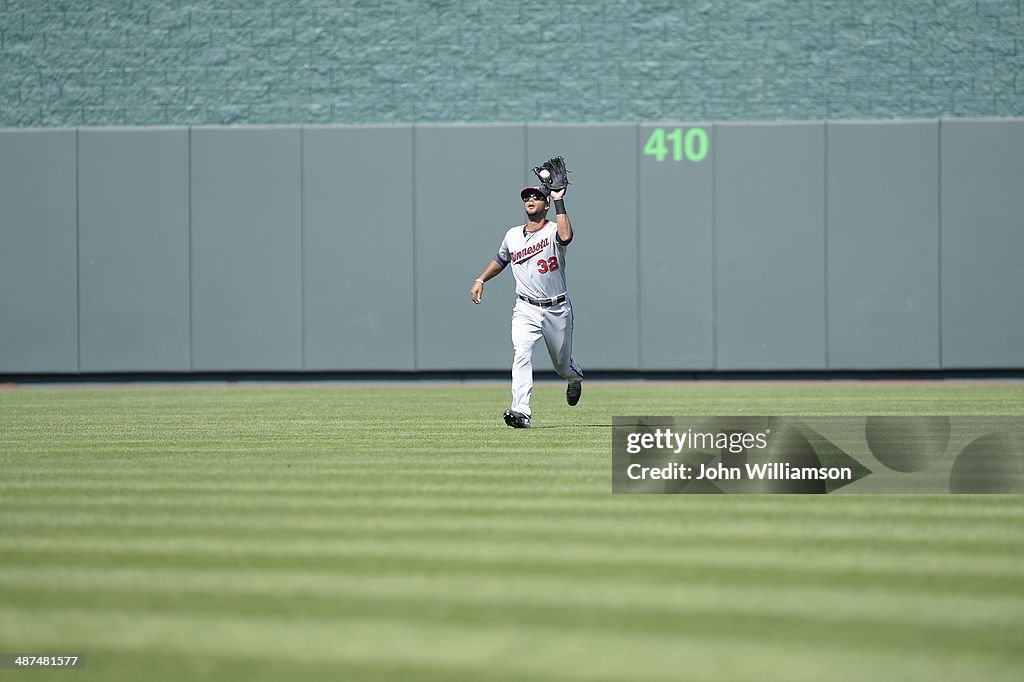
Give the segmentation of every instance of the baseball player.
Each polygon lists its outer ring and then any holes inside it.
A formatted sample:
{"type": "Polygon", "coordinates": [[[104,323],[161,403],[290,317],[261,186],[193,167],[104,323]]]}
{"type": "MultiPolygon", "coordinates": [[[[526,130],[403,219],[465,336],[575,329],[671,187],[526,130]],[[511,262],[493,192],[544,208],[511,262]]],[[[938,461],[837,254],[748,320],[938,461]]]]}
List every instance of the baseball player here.
{"type": "Polygon", "coordinates": [[[579,402],[582,390],[583,371],[572,356],[573,312],[566,286],[565,269],[565,252],[573,237],[573,229],[563,199],[567,186],[560,189],[548,191],[546,187],[526,187],[520,193],[525,209],[527,221],[508,230],[496,254],[473,284],[469,294],[474,304],[481,303],[485,282],[498,275],[510,264],[516,284],[517,300],[514,307],[511,324],[511,334],[514,350],[512,370],[512,405],[504,414],[504,422],[512,428],[531,428],[530,400],[533,386],[532,356],[537,343],[543,337],[555,369],[560,376],[568,380],[565,399],[573,407],[579,402]],[[553,222],[547,218],[550,207],[549,197],[554,201],[557,219],[553,222]]]}

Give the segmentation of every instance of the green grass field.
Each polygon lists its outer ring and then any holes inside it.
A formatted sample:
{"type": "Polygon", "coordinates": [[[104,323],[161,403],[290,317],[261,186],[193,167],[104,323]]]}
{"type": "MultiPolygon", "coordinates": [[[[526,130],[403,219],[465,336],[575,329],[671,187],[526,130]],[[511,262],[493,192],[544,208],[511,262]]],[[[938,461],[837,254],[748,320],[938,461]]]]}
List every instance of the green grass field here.
{"type": "Polygon", "coordinates": [[[1024,414],[1023,383],[591,383],[577,409],[565,406],[562,383],[539,383],[534,396],[535,429],[509,430],[500,420],[510,394],[505,383],[0,389],[0,652],[81,652],[87,665],[80,671],[0,671],[0,680],[533,680],[1019,680],[1024,666],[1024,496],[639,496],[610,494],[610,426],[613,415],[1024,414]]]}

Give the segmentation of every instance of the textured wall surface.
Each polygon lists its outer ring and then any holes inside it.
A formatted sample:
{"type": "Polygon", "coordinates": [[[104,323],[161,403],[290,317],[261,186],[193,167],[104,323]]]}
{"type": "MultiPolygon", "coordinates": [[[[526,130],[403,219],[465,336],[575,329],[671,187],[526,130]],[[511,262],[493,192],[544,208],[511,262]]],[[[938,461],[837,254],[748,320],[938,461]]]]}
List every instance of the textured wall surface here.
{"type": "Polygon", "coordinates": [[[0,127],[415,122],[571,122],[673,120],[869,119],[1024,115],[1024,23],[1021,0],[599,0],[493,2],[489,0],[206,0],[0,0],[0,127]]]}

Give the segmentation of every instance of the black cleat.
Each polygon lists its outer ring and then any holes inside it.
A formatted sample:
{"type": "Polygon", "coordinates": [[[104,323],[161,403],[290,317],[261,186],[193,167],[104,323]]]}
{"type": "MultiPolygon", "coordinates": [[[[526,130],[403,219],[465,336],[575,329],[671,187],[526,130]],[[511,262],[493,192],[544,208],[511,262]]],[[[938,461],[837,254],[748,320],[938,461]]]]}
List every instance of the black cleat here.
{"type": "Polygon", "coordinates": [[[582,389],[582,381],[569,381],[566,391],[566,400],[569,406],[573,406],[577,405],[581,397],[582,389]]]}
{"type": "Polygon", "coordinates": [[[531,419],[529,416],[507,409],[504,414],[504,421],[509,427],[518,428],[531,428],[531,419]]]}

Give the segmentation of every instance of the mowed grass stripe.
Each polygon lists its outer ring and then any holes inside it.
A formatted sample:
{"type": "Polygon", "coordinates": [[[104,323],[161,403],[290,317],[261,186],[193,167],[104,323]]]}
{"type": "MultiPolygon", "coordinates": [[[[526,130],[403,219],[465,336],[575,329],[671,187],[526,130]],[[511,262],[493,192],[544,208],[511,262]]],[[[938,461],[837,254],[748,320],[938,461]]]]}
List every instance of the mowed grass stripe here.
{"type": "MultiPolygon", "coordinates": [[[[318,494],[365,491],[369,493],[411,490],[442,495],[454,484],[467,492],[492,491],[509,494],[523,492],[545,493],[571,484],[579,494],[605,493],[610,489],[611,471],[606,461],[583,461],[564,467],[509,463],[467,469],[455,464],[437,463],[428,468],[397,465],[390,467],[375,465],[322,468],[313,481],[307,475],[273,471],[274,463],[244,460],[245,467],[260,467],[260,472],[224,476],[224,469],[243,468],[242,463],[216,466],[207,465],[201,470],[187,463],[173,469],[136,472],[123,468],[99,471],[83,462],[77,472],[47,468],[48,479],[39,479],[37,469],[24,470],[14,464],[8,467],[4,487],[9,493],[59,491],[166,491],[176,493],[226,492],[234,494],[296,492],[318,494]],[[182,474],[182,467],[193,468],[189,474],[182,474]]],[[[1000,506],[1024,514],[1024,504],[1011,496],[986,495],[979,498],[977,505],[984,509],[1000,506]]],[[[955,508],[957,499],[938,494],[939,500],[930,502],[922,495],[919,500],[901,500],[893,506],[911,508],[924,505],[955,508]]],[[[883,508],[902,495],[876,496],[877,504],[883,508]]],[[[779,503],[777,495],[772,501],[756,503],[765,509],[775,509],[779,503]]],[[[617,495],[624,500],[618,504],[640,504],[628,498],[617,495]]],[[[975,504],[962,504],[961,508],[971,511],[975,504]]],[[[841,489],[835,496],[843,497],[848,492],[841,489]]],[[[746,502],[737,502],[737,506],[747,506],[746,502]]]]}
{"type": "Polygon", "coordinates": [[[143,511],[122,505],[70,507],[64,515],[49,509],[45,503],[34,503],[33,507],[4,513],[10,537],[31,537],[36,531],[63,538],[63,529],[72,529],[79,538],[84,528],[99,534],[123,536],[125,530],[146,531],[149,536],[164,537],[199,530],[216,537],[243,534],[280,538],[307,536],[324,539],[341,536],[357,538],[386,535],[420,537],[427,539],[454,535],[499,538],[509,541],[549,536],[587,544],[613,543],[617,546],[726,543],[753,547],[772,546],[814,546],[839,548],[866,545],[881,551],[901,552],[906,550],[991,552],[1016,554],[1024,550],[1024,531],[1019,527],[1000,528],[985,520],[939,521],[929,527],[903,521],[879,530],[863,519],[833,520],[827,528],[794,526],[785,519],[753,520],[731,518],[713,519],[683,527],[669,522],[640,526],[623,519],[610,519],[598,526],[583,513],[552,521],[539,512],[521,513],[513,523],[498,514],[476,514],[474,509],[419,517],[404,513],[405,509],[365,510],[361,513],[324,514],[338,509],[330,505],[307,505],[297,509],[255,504],[225,509],[218,505],[165,505],[143,511]]]}
{"type": "Polygon", "coordinates": [[[521,518],[526,521],[549,512],[558,512],[558,523],[606,522],[609,529],[641,530],[665,528],[667,533],[698,520],[713,527],[705,532],[728,532],[732,522],[762,531],[803,519],[803,527],[794,530],[802,535],[830,534],[831,526],[855,529],[862,526],[882,536],[917,524],[939,533],[964,528],[983,534],[989,531],[1011,541],[1022,537],[1024,527],[1014,524],[1022,518],[1015,512],[946,511],[907,513],[871,510],[871,501],[879,496],[862,496],[857,498],[866,509],[861,513],[800,506],[788,508],[782,499],[770,514],[700,512],[698,519],[686,518],[690,506],[675,506],[671,500],[660,506],[653,502],[651,508],[617,507],[615,502],[602,505],[591,496],[569,495],[486,495],[459,497],[447,495],[405,493],[396,497],[381,495],[352,495],[320,497],[287,493],[252,495],[196,495],[184,490],[177,494],[133,494],[96,492],[80,498],[72,495],[25,495],[6,500],[0,509],[14,520],[22,513],[54,514],[73,523],[78,511],[95,514],[132,512],[132,518],[166,514],[170,507],[184,515],[214,509],[228,516],[252,513],[270,516],[300,517],[315,513],[324,515],[324,521],[346,522],[368,516],[400,516],[418,511],[421,519],[455,517],[471,514],[483,519],[521,518]],[[890,522],[879,530],[869,524],[876,521],[890,522]],[[644,513],[642,524],[629,513],[644,513]]]}
{"type": "MultiPolygon", "coordinates": [[[[319,619],[232,617],[181,616],[140,617],[135,614],[64,610],[36,616],[45,624],[64,623],[78,631],[94,631],[97,644],[107,651],[156,651],[161,657],[172,652],[184,658],[239,656],[248,658],[320,663],[323,667],[311,671],[323,680],[353,669],[367,672],[367,676],[353,679],[392,679],[447,680],[453,672],[490,680],[497,661],[496,678],[511,672],[514,679],[547,680],[675,680],[708,670],[699,678],[719,680],[756,679],[821,680],[823,661],[827,661],[830,680],[890,679],[893,670],[899,670],[901,680],[962,679],[976,674],[987,680],[1016,680],[1007,667],[1009,661],[997,653],[977,657],[952,648],[923,656],[904,645],[916,643],[906,637],[875,642],[870,654],[840,636],[809,642],[816,654],[813,658],[788,656],[794,644],[772,629],[751,637],[745,629],[732,637],[714,627],[693,630],[682,636],[672,628],[632,635],[622,632],[568,629],[562,624],[494,624],[482,629],[478,623],[423,626],[403,618],[319,619]]],[[[40,635],[31,625],[25,630],[27,638],[40,635]]],[[[12,616],[25,618],[30,611],[13,611],[12,616]]]]}
{"type": "Polygon", "coordinates": [[[234,480],[234,481],[190,483],[187,488],[169,483],[174,480],[173,475],[161,481],[150,477],[139,479],[114,473],[101,479],[69,477],[58,481],[10,480],[4,486],[13,493],[20,491],[99,491],[103,493],[114,491],[166,491],[178,494],[188,493],[223,492],[235,495],[250,493],[344,493],[364,491],[368,494],[409,491],[442,494],[455,486],[468,492],[500,492],[505,494],[544,493],[570,484],[576,487],[587,481],[604,484],[608,482],[606,472],[596,470],[590,465],[566,470],[552,469],[541,471],[531,468],[525,471],[506,469],[497,471],[477,470],[457,470],[441,473],[431,470],[391,472],[373,468],[327,472],[322,475],[333,480],[314,485],[306,481],[266,480],[260,481],[234,480]]]}
{"type": "MultiPolygon", "coordinates": [[[[719,608],[743,611],[806,615],[812,619],[879,619],[906,624],[929,622],[946,629],[1002,628],[1018,623],[1024,609],[1024,595],[978,594],[950,591],[937,598],[933,594],[876,586],[794,584],[783,591],[768,571],[765,581],[735,581],[733,574],[689,573],[661,582],[633,581],[612,587],[612,582],[531,573],[509,578],[487,573],[460,573],[458,582],[436,573],[391,571],[339,573],[331,568],[315,568],[304,564],[293,568],[213,567],[200,569],[174,566],[118,567],[88,573],[68,568],[46,567],[21,577],[13,567],[0,567],[0,583],[19,587],[11,596],[11,606],[20,603],[59,606],[95,599],[117,609],[123,607],[116,594],[132,595],[132,604],[147,596],[187,603],[219,596],[240,600],[235,607],[245,609],[244,598],[287,599],[330,600],[332,612],[353,600],[416,601],[441,608],[457,604],[482,607],[527,604],[532,608],[562,609],[579,614],[598,610],[633,609],[672,615],[719,608]],[[63,589],[59,602],[47,596],[58,583],[63,589]]],[[[1022,641],[1024,634],[1016,631],[1007,633],[1013,641],[1022,641]]],[[[267,606],[254,605],[259,610],[273,610],[267,606]]]]}
{"type": "Polygon", "coordinates": [[[587,538],[573,540],[555,535],[530,538],[501,536],[437,534],[426,537],[406,533],[399,535],[331,537],[305,541],[268,536],[264,547],[258,539],[243,540],[215,536],[126,540],[124,536],[107,538],[88,535],[81,539],[15,537],[4,541],[8,565],[23,563],[44,565],[62,553],[85,565],[100,566],[128,562],[165,562],[191,566],[220,565],[247,561],[254,565],[288,566],[290,562],[318,562],[343,569],[348,564],[372,564],[375,559],[386,565],[446,566],[456,563],[499,571],[505,566],[521,571],[541,572],[547,570],[599,575],[629,566],[649,576],[676,571],[682,573],[705,569],[748,572],[753,563],[741,563],[745,554],[761,568],[785,571],[815,582],[820,570],[831,579],[846,576],[856,579],[907,585],[930,584],[940,578],[988,579],[987,583],[970,586],[985,593],[996,590],[1024,592],[1018,560],[1020,549],[1001,550],[996,543],[979,547],[944,546],[932,543],[906,547],[876,542],[869,538],[844,542],[785,538],[752,542],[726,538],[669,542],[609,539],[603,546],[587,538]]]}
{"type": "MultiPolygon", "coordinates": [[[[607,491],[610,487],[611,471],[605,462],[581,461],[566,467],[544,467],[527,462],[506,462],[466,469],[459,464],[439,461],[430,468],[408,467],[396,462],[360,467],[333,468],[320,473],[320,482],[263,474],[257,478],[243,478],[241,472],[231,480],[205,480],[188,486],[194,492],[223,490],[236,493],[266,490],[275,492],[293,490],[316,492],[343,492],[364,490],[368,492],[414,490],[426,493],[435,489],[439,494],[455,484],[469,490],[495,490],[510,493],[527,492],[542,493],[559,489],[569,484],[582,494],[607,491]],[[451,470],[438,471],[449,465],[451,470]]],[[[71,473],[45,481],[32,478],[31,472],[14,471],[6,485],[11,491],[26,490],[108,490],[115,487],[131,490],[170,490],[181,492],[182,485],[175,485],[175,481],[189,481],[179,471],[141,476],[128,472],[113,472],[101,477],[83,473],[77,476],[71,473]]],[[[934,483],[931,494],[944,494],[948,489],[948,471],[938,469],[930,474],[929,483],[934,483]]],[[[270,463],[247,460],[246,465],[272,467],[270,463]]],[[[857,493],[856,487],[840,494],[857,493]]],[[[238,464],[224,466],[221,470],[234,468],[238,464]]]]}
{"type": "Polygon", "coordinates": [[[635,549],[616,547],[613,555],[555,542],[496,546],[437,540],[430,542],[392,539],[380,542],[303,544],[277,543],[273,549],[235,541],[137,542],[128,547],[113,541],[43,543],[26,541],[4,548],[9,585],[17,586],[17,570],[32,578],[36,569],[57,563],[60,556],[80,567],[96,570],[130,566],[192,569],[232,567],[286,570],[295,567],[323,567],[343,576],[375,569],[412,571],[418,574],[465,576],[480,573],[498,575],[513,571],[520,576],[575,575],[581,580],[613,579],[620,573],[651,582],[671,582],[680,579],[702,582],[710,574],[738,582],[751,580],[778,587],[810,585],[856,585],[896,591],[931,591],[942,585],[947,593],[983,595],[1024,596],[1018,561],[1011,557],[955,556],[939,561],[927,558],[926,552],[885,554],[864,546],[837,550],[822,548],[749,550],[742,547],[713,546],[658,552],[656,548],[635,549]]]}
{"type": "MultiPolygon", "coordinates": [[[[645,519],[658,514],[674,516],[696,512],[706,515],[750,515],[760,518],[812,513],[818,518],[879,518],[898,513],[900,518],[984,518],[1009,520],[1024,518],[1024,495],[875,495],[870,497],[833,495],[825,499],[813,496],[605,496],[606,488],[597,497],[590,491],[573,490],[590,509],[616,515],[623,509],[645,513],[645,519]]],[[[36,463],[29,469],[7,467],[2,485],[6,496],[0,500],[0,510],[6,505],[16,509],[26,502],[43,499],[54,502],[69,499],[69,492],[81,491],[85,500],[90,495],[115,497],[150,496],[153,492],[185,497],[214,497],[210,493],[235,497],[288,496],[297,495],[336,500],[339,492],[351,493],[349,482],[341,478],[346,471],[320,472],[313,481],[305,474],[292,474],[292,481],[266,472],[263,462],[246,462],[246,478],[220,474],[217,482],[204,474],[200,480],[178,467],[139,474],[119,472],[118,468],[97,472],[90,463],[81,477],[64,478],[67,472],[56,472],[46,463],[36,463]]],[[[493,476],[495,484],[463,482],[462,486],[470,492],[490,492],[515,496],[521,488],[536,491],[532,484],[517,484],[515,480],[525,475],[515,471],[493,471],[479,476],[493,476]],[[510,485],[516,492],[507,493],[510,485]]],[[[437,485],[427,480],[413,488],[425,497],[446,497],[447,484],[437,485]]],[[[365,497],[384,506],[390,503],[389,496],[371,487],[365,497]]],[[[448,475],[434,473],[432,477],[444,482],[448,475]]],[[[395,489],[389,483],[380,483],[385,492],[395,489]]]]}
{"type": "Polygon", "coordinates": [[[863,589],[863,598],[852,600],[847,592],[807,588],[784,594],[772,589],[732,588],[728,584],[701,585],[701,596],[689,598],[684,590],[637,589],[635,585],[609,585],[606,590],[554,581],[526,584],[487,582],[468,577],[462,590],[454,590],[448,581],[331,579],[330,574],[241,572],[233,582],[230,575],[212,576],[207,572],[195,577],[186,572],[167,577],[157,572],[130,573],[119,569],[112,574],[122,582],[120,586],[109,581],[72,582],[59,602],[47,600],[45,588],[25,590],[10,598],[11,609],[37,608],[56,612],[94,609],[100,612],[125,612],[187,615],[205,613],[214,619],[226,614],[246,614],[262,618],[319,618],[339,620],[404,617],[425,626],[455,624],[542,626],[560,625],[567,630],[613,631],[627,628],[630,637],[659,634],[668,627],[678,633],[728,631],[731,621],[742,620],[734,634],[753,635],[773,619],[792,624],[807,645],[841,636],[863,644],[891,638],[896,645],[908,628],[917,633],[913,641],[901,640],[907,649],[930,649],[938,639],[961,653],[984,652],[1012,657],[1024,641],[1013,626],[1020,618],[1020,605],[958,596],[936,601],[921,595],[895,595],[863,589]],[[980,648],[970,642],[971,637],[985,637],[980,648]]]}

